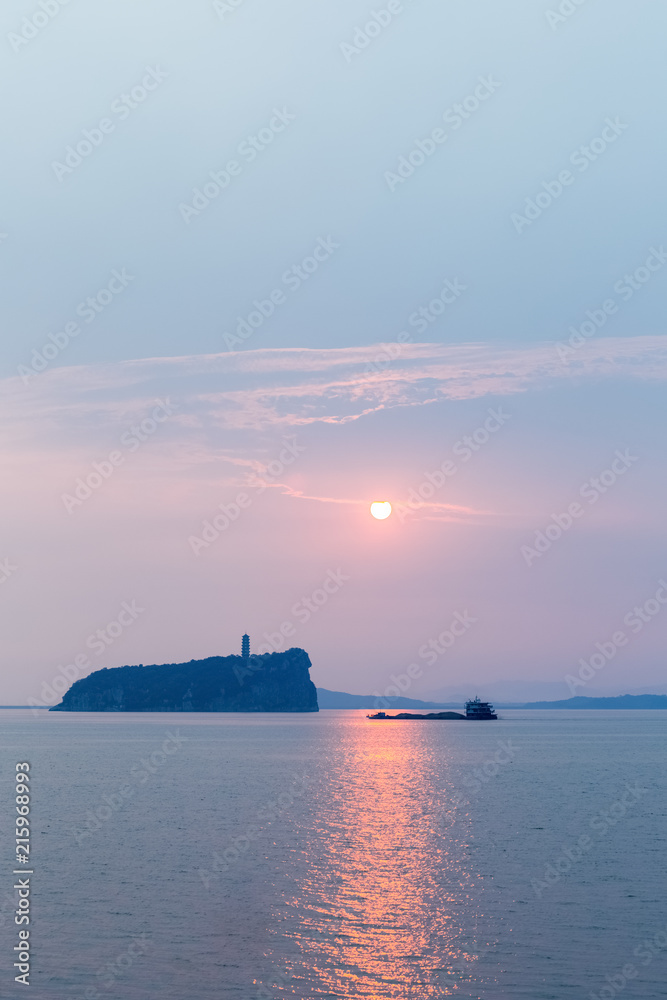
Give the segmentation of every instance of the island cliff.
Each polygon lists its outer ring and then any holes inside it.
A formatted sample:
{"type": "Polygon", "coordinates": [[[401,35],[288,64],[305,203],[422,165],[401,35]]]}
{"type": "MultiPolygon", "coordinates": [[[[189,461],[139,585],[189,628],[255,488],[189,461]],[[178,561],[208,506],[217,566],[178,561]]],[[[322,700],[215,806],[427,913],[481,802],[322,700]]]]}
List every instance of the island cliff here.
{"type": "Polygon", "coordinates": [[[311,663],[308,654],[298,647],[285,651],[262,655],[214,657],[177,664],[105,668],[75,682],[52,711],[107,712],[318,712],[316,688],[309,675],[311,663]]]}

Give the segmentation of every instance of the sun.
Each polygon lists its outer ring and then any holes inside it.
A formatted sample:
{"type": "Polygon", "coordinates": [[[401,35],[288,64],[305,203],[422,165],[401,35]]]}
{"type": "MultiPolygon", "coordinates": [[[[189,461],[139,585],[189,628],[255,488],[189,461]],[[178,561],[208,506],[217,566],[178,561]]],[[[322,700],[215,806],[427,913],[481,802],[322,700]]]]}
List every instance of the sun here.
{"type": "Polygon", "coordinates": [[[392,512],[392,505],[387,501],[372,502],[370,506],[370,511],[373,517],[380,520],[383,520],[389,517],[392,512]]]}

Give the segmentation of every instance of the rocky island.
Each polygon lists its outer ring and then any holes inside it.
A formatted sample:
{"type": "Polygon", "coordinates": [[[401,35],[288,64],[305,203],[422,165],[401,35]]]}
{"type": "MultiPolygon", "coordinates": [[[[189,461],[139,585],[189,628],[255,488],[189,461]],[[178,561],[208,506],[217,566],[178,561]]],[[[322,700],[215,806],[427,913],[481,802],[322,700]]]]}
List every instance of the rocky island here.
{"type": "Polygon", "coordinates": [[[75,682],[52,711],[102,712],[319,712],[316,689],[309,673],[311,662],[307,653],[299,648],[259,655],[249,655],[244,646],[244,655],[231,655],[175,664],[127,666],[101,669],[75,682]]]}

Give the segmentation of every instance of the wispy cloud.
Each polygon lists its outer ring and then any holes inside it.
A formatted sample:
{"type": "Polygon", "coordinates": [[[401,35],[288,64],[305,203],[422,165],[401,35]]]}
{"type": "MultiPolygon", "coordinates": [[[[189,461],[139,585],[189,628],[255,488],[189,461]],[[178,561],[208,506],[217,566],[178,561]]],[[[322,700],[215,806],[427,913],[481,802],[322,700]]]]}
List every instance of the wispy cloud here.
{"type": "Polygon", "coordinates": [[[1,407],[6,437],[26,438],[39,424],[44,429],[100,426],[139,418],[158,396],[178,399],[179,413],[172,424],[184,438],[205,431],[257,431],[286,433],[312,423],[343,424],[389,408],[424,406],[441,401],[509,395],[545,388],[559,382],[610,378],[667,380],[667,336],[645,337],[600,339],[590,343],[566,364],[560,361],[552,344],[526,346],[415,344],[402,345],[400,356],[381,371],[374,367],[384,345],[321,350],[283,349],[127,361],[111,364],[62,368],[42,374],[25,387],[19,378],[4,380],[1,407]]]}
{"type": "MultiPolygon", "coordinates": [[[[471,507],[453,504],[426,502],[408,506],[399,504],[397,506],[402,508],[404,516],[424,518],[430,520],[464,521],[468,522],[472,519],[497,516],[496,512],[485,510],[477,510],[471,507]]],[[[293,488],[286,484],[273,484],[280,487],[282,492],[294,499],[314,502],[340,504],[357,506],[368,508],[368,497],[354,499],[308,494],[293,488]]]]}

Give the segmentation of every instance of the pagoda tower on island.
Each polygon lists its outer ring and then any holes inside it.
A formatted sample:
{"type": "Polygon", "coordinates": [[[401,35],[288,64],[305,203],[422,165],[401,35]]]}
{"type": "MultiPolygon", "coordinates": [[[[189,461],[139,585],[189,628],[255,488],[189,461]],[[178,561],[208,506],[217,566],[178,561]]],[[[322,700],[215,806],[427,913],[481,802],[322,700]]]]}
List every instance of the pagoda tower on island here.
{"type": "Polygon", "coordinates": [[[250,655],[249,644],[249,635],[245,633],[242,637],[242,651],[241,655],[244,660],[248,660],[250,655]]]}

